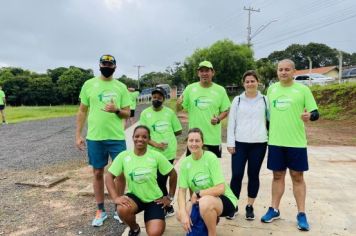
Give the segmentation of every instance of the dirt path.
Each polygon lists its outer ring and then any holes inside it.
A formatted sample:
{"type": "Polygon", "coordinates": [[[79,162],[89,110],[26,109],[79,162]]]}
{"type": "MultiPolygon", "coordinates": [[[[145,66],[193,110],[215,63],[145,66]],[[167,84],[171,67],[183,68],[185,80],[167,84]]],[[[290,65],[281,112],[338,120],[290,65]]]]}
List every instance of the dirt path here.
{"type": "MultiPolygon", "coordinates": [[[[110,216],[102,227],[96,228],[89,226],[96,208],[93,197],[78,196],[77,192],[86,186],[91,180],[91,169],[86,167],[86,156],[72,148],[73,136],[73,118],[64,118],[38,122],[30,122],[7,127],[7,131],[1,130],[6,138],[0,141],[0,193],[0,235],[121,235],[124,229],[124,225],[120,225],[111,217],[113,210],[112,205],[107,204],[108,211],[110,216]],[[54,173],[67,175],[70,179],[50,189],[36,188],[15,185],[15,182],[54,173]]],[[[347,145],[356,146],[356,120],[351,119],[347,121],[327,121],[323,120],[307,124],[307,130],[310,145],[347,145]]],[[[178,137],[179,147],[179,156],[186,150],[185,141],[188,127],[186,117],[180,113],[184,133],[178,137]]],[[[226,141],[226,130],[223,130],[223,140],[226,141]]]]}

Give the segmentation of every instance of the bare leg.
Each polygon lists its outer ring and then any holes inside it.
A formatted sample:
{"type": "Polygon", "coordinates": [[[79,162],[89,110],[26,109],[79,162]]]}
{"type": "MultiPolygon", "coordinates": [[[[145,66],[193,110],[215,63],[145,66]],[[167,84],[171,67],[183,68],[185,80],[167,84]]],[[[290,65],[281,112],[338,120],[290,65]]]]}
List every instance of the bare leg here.
{"type": "Polygon", "coordinates": [[[100,168],[102,169],[93,169],[94,178],[93,181],[93,186],[95,198],[97,204],[102,203],[104,203],[104,180],[103,176],[104,172],[104,168],[100,168]]]}
{"type": "Polygon", "coordinates": [[[199,207],[200,213],[208,229],[208,235],[211,236],[216,236],[216,229],[217,217],[221,215],[223,209],[223,205],[221,199],[216,197],[210,196],[203,196],[203,197],[199,199],[199,207]]]}
{"type": "Polygon", "coordinates": [[[299,212],[305,212],[305,208],[306,190],[306,186],[303,175],[303,172],[301,172],[290,170],[290,175],[292,180],[293,186],[293,193],[296,200],[298,211],[299,212]]]}
{"type": "Polygon", "coordinates": [[[122,174],[115,178],[115,184],[116,190],[119,196],[122,196],[124,193],[126,185],[126,182],[124,174],[122,172],[122,174]]]}
{"type": "Polygon", "coordinates": [[[136,212],[138,211],[138,207],[135,202],[131,199],[130,198],[131,206],[133,207],[129,207],[118,205],[117,207],[117,211],[119,215],[120,219],[122,219],[124,223],[128,225],[132,230],[136,230],[139,226],[136,221],[136,212]]]}
{"type": "Polygon", "coordinates": [[[146,232],[148,236],[159,236],[163,235],[163,234],[165,230],[165,225],[166,225],[164,220],[157,219],[153,219],[145,223],[146,228],[146,232]]]}
{"type": "Polygon", "coordinates": [[[273,172],[272,191],[272,207],[276,209],[280,209],[279,208],[280,201],[284,193],[285,187],[285,179],[286,171],[275,171],[273,172]]]}

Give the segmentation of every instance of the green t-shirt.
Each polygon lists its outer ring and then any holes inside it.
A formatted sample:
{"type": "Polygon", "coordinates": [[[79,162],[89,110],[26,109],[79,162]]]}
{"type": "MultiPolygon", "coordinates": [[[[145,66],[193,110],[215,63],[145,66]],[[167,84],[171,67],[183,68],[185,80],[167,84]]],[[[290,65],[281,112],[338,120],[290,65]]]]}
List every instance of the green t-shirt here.
{"type": "Polygon", "coordinates": [[[139,122],[143,125],[147,126],[150,130],[151,138],[154,141],[159,143],[164,142],[168,142],[168,147],[163,151],[149,145],[149,148],[157,151],[162,153],[168,160],[172,160],[176,157],[177,147],[177,141],[176,137],[174,133],[183,129],[178,118],[173,110],[164,106],[160,111],[154,111],[152,107],[149,107],[142,111],[139,122]]]}
{"type": "Polygon", "coordinates": [[[130,109],[133,110],[137,109],[136,108],[137,102],[136,100],[139,95],[139,92],[137,91],[132,91],[134,92],[129,92],[131,101],[130,109]]]}
{"type": "Polygon", "coordinates": [[[202,190],[210,188],[219,184],[224,183],[225,187],[225,191],[223,195],[230,199],[230,200],[236,208],[238,200],[228,185],[226,184],[225,179],[222,173],[222,169],[218,158],[212,152],[208,151],[204,151],[203,156],[198,160],[194,160],[191,155],[187,156],[181,161],[179,173],[179,178],[178,182],[180,188],[189,188],[194,192],[198,190],[202,190]]]}
{"type": "Polygon", "coordinates": [[[116,80],[104,81],[97,77],[95,77],[85,82],[81,90],[80,95],[81,103],[89,107],[87,140],[125,140],[124,127],[124,120],[120,118],[117,114],[103,111],[105,105],[110,103],[112,99],[118,108],[128,107],[131,103],[126,85],[116,80]]]}
{"type": "Polygon", "coordinates": [[[220,145],[222,141],[221,140],[221,123],[216,125],[211,125],[211,120],[214,116],[218,116],[222,112],[228,110],[231,104],[225,89],[221,86],[214,83],[209,88],[205,88],[201,86],[199,82],[188,85],[183,93],[183,102],[182,107],[188,112],[189,120],[189,128],[199,128],[202,130],[204,137],[204,144],[211,145],[220,145]]]}
{"type": "Polygon", "coordinates": [[[148,149],[144,156],[139,156],[135,155],[133,151],[129,151],[127,150],[122,152],[117,156],[108,170],[111,173],[115,176],[118,176],[122,173],[124,173],[126,180],[128,184],[128,192],[133,194],[138,197],[141,201],[146,202],[151,202],[162,197],[163,194],[158,185],[157,180],[157,170],[163,175],[168,174],[173,168],[173,166],[162,154],[152,150],[148,149]]]}
{"type": "Polygon", "coordinates": [[[4,100],[3,99],[5,98],[5,94],[3,90],[0,90],[0,105],[4,105],[4,100]]]}
{"type": "Polygon", "coordinates": [[[304,123],[301,116],[305,108],[309,112],[318,109],[314,98],[310,90],[307,86],[297,83],[293,83],[293,85],[289,87],[282,87],[279,82],[278,82],[269,87],[267,94],[270,104],[270,116],[269,139],[268,143],[272,145],[288,147],[306,147],[307,145],[304,123]]]}

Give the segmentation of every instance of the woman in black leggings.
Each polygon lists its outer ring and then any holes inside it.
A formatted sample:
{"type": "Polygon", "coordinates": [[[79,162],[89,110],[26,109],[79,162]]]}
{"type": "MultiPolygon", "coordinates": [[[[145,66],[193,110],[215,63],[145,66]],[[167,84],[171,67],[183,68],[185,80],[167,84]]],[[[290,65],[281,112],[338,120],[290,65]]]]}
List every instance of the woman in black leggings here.
{"type": "MultiPolygon", "coordinates": [[[[246,163],[248,163],[247,171],[248,179],[248,199],[246,207],[246,220],[255,220],[253,209],[253,205],[259,189],[259,174],[266,151],[267,144],[268,108],[268,102],[266,97],[257,90],[258,84],[258,79],[257,74],[253,71],[246,71],[242,78],[245,91],[240,95],[235,97],[232,103],[229,115],[227,133],[227,144],[229,153],[232,154],[232,176],[230,186],[237,198],[240,198],[241,185],[244,174],[246,163]]],[[[233,215],[226,217],[228,219],[234,219],[238,211],[238,207],[233,215]]]]}

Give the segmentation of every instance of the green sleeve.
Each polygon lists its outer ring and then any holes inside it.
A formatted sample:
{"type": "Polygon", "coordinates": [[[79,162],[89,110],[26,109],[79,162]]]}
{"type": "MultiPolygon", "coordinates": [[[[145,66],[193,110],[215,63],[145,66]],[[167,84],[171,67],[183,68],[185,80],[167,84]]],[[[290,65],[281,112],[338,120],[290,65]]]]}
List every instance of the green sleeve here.
{"type": "Polygon", "coordinates": [[[159,172],[163,175],[167,175],[174,167],[173,166],[167,159],[167,158],[160,153],[156,152],[157,153],[158,167],[159,172]]]}
{"type": "Polygon", "coordinates": [[[225,179],[222,173],[222,169],[218,158],[214,156],[213,155],[210,159],[209,164],[209,168],[212,180],[212,181],[215,187],[217,185],[225,182],[225,179]]]}
{"type": "Polygon", "coordinates": [[[318,109],[316,102],[311,91],[308,87],[306,87],[305,94],[305,108],[306,108],[308,112],[310,112],[314,110],[318,109]]]}
{"type": "Polygon", "coordinates": [[[189,94],[190,86],[188,86],[183,92],[183,104],[182,102],[183,109],[188,110],[189,108],[189,94]]]}
{"type": "Polygon", "coordinates": [[[89,99],[87,95],[87,83],[86,83],[82,86],[79,97],[80,98],[80,102],[85,105],[87,106],[91,105],[89,103],[89,99]]]}
{"type": "Polygon", "coordinates": [[[172,124],[173,132],[176,132],[182,130],[182,127],[180,122],[176,114],[172,111],[172,122],[171,120],[172,124]]]}
{"type": "Polygon", "coordinates": [[[225,89],[223,87],[223,96],[222,103],[219,110],[221,111],[219,112],[223,112],[226,111],[230,108],[231,104],[230,100],[227,94],[225,89]]]}
{"type": "Polygon", "coordinates": [[[115,159],[112,163],[108,170],[108,172],[109,172],[115,176],[115,177],[120,175],[123,171],[123,161],[124,153],[127,153],[125,152],[121,152],[115,159]]]}
{"type": "Polygon", "coordinates": [[[189,188],[187,172],[187,169],[185,167],[184,160],[183,160],[180,165],[178,179],[178,184],[180,188],[185,188],[185,189],[189,188]]]}
{"type": "Polygon", "coordinates": [[[120,108],[126,107],[131,105],[131,97],[129,92],[126,87],[122,89],[121,93],[122,93],[121,95],[120,108]]]}
{"type": "Polygon", "coordinates": [[[139,123],[140,125],[144,125],[147,126],[147,123],[145,117],[145,112],[144,111],[140,114],[139,123]]]}

